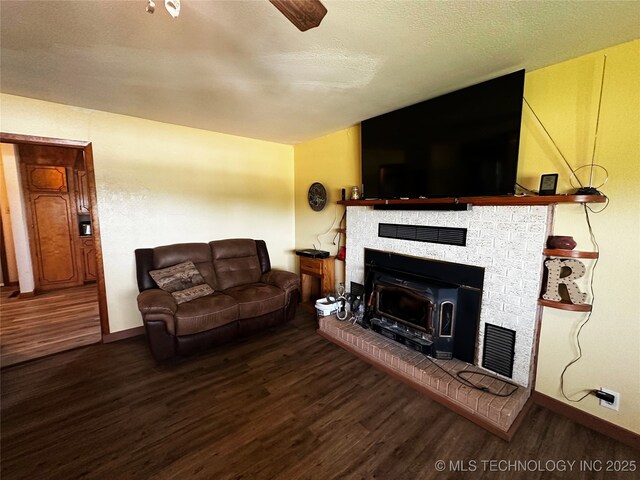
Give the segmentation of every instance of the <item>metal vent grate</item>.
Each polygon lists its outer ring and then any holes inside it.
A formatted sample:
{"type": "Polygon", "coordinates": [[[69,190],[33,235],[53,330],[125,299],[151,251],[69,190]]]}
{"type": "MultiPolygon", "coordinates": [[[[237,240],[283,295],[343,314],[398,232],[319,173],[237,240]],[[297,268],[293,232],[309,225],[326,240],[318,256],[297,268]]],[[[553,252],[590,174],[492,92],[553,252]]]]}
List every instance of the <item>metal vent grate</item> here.
{"type": "Polygon", "coordinates": [[[484,344],[482,365],[483,367],[507,377],[511,378],[513,373],[514,353],[515,339],[516,333],[515,331],[487,323],[485,327],[484,344]]]}
{"type": "Polygon", "coordinates": [[[442,244],[458,246],[466,246],[467,228],[440,227],[379,223],[378,237],[442,244]]]}

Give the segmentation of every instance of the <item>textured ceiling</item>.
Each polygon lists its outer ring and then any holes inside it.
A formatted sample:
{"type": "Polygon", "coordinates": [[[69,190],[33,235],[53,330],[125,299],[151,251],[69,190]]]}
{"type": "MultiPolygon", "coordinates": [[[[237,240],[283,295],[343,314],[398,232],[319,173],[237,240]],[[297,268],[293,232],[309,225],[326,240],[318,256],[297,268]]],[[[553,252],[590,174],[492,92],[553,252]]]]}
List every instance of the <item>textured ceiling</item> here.
{"type": "Polygon", "coordinates": [[[344,128],[370,117],[521,68],[532,70],[640,37],[640,1],[454,1],[322,0],[329,11],[319,27],[302,33],[266,0],[207,1],[183,0],[180,18],[173,20],[158,0],[155,15],[145,13],[146,0],[24,1],[0,1],[1,32],[0,89],[6,93],[283,143],[296,143],[344,128]]]}

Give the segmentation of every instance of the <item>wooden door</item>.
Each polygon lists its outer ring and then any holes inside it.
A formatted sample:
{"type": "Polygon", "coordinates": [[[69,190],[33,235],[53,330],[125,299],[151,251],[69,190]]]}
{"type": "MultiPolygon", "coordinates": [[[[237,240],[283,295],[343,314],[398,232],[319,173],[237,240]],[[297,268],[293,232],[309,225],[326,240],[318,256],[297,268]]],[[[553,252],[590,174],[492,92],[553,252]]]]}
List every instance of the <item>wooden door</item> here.
{"type": "Polygon", "coordinates": [[[69,192],[67,177],[67,168],[33,165],[23,165],[23,181],[29,214],[31,218],[31,242],[35,281],[39,290],[46,290],[82,285],[84,274],[81,265],[77,242],[77,224],[75,206],[75,200],[69,192]]]}

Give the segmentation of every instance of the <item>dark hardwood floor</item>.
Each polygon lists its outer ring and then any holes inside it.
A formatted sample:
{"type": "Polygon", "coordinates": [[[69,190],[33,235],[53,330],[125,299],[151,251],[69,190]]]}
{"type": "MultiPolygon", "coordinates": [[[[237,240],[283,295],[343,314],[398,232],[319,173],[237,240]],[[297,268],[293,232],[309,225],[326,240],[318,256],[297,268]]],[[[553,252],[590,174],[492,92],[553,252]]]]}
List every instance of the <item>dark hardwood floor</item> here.
{"type": "Polygon", "coordinates": [[[635,461],[638,469],[638,452],[535,405],[511,443],[505,442],[316,335],[313,312],[303,307],[292,323],[200,356],[160,366],[153,362],[142,337],[112,343],[83,347],[1,370],[1,479],[148,479],[321,479],[538,478],[636,478],[637,473],[605,472],[606,461],[635,461]],[[580,461],[601,462],[601,471],[589,473],[580,470],[580,461]],[[502,461],[525,461],[526,469],[515,470],[502,461]],[[436,471],[436,460],[445,460],[444,473],[436,471]],[[453,466],[467,469],[467,473],[453,473],[453,466]],[[548,471],[563,465],[566,471],[548,471]]]}

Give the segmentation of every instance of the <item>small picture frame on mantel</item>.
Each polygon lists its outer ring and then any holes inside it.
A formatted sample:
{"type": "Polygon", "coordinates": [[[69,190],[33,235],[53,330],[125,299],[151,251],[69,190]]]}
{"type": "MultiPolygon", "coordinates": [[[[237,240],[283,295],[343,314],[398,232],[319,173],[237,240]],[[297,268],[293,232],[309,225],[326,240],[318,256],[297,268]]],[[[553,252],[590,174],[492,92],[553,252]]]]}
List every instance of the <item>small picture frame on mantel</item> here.
{"type": "Polygon", "coordinates": [[[555,195],[556,193],[558,178],[558,173],[552,174],[545,174],[541,175],[540,185],[539,190],[539,195],[546,196],[555,195]]]}

